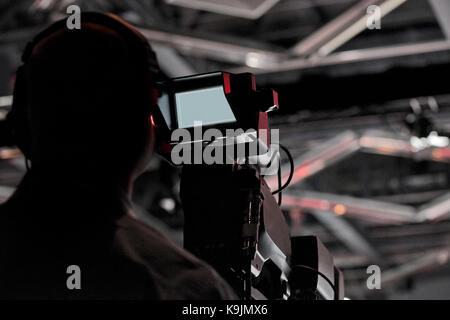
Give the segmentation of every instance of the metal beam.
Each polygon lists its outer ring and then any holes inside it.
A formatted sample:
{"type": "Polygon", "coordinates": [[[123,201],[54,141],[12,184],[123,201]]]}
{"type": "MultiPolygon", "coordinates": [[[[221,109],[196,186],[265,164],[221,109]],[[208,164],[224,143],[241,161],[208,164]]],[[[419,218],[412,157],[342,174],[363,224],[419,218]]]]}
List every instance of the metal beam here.
{"type": "MultiPolygon", "coordinates": [[[[357,135],[351,131],[347,131],[317,146],[300,157],[294,160],[295,169],[293,175],[290,185],[291,186],[302,181],[312,175],[333,164],[342,160],[359,150],[359,146],[358,135],[357,135]]],[[[266,177],[266,181],[271,188],[275,190],[277,183],[277,177],[275,175],[266,177]]],[[[290,168],[289,165],[285,165],[280,169],[284,173],[281,180],[286,181],[289,175],[290,168]]]]}
{"type": "Polygon", "coordinates": [[[347,29],[365,14],[367,7],[371,5],[378,5],[382,0],[364,0],[357,3],[346,11],[323,26],[291,48],[290,51],[293,55],[306,56],[311,55],[318,52],[321,47],[347,29]]]}
{"type": "Polygon", "coordinates": [[[368,275],[366,272],[365,264],[363,269],[348,269],[344,271],[346,282],[346,291],[350,296],[362,298],[367,298],[368,294],[373,294],[379,292],[383,293],[385,289],[394,286],[400,282],[413,276],[430,272],[449,262],[449,253],[448,248],[444,247],[439,249],[427,251],[418,256],[410,258],[398,265],[388,269],[381,268],[381,291],[377,290],[367,290],[366,283],[368,275]]]}
{"type": "MultiPolygon", "coordinates": [[[[340,161],[357,151],[386,155],[399,156],[411,158],[418,160],[427,160],[443,162],[450,162],[450,146],[448,142],[446,146],[438,147],[425,143],[419,148],[412,143],[410,139],[403,138],[399,138],[393,133],[382,130],[367,130],[360,135],[350,130],[336,136],[325,142],[320,144],[296,159],[294,159],[294,171],[290,186],[300,182],[335,163],[340,161]]],[[[277,183],[277,177],[274,175],[265,177],[267,183],[272,189],[276,189],[277,183]]],[[[290,165],[283,165],[280,171],[284,172],[281,180],[286,181],[290,172],[290,165]]]]}
{"type": "Polygon", "coordinates": [[[13,98],[12,94],[7,96],[0,96],[0,108],[2,108],[11,107],[13,98]]]}
{"type": "Polygon", "coordinates": [[[298,208],[315,212],[319,210],[333,213],[339,215],[346,215],[377,222],[382,224],[420,223],[440,220],[450,214],[450,192],[443,195],[424,205],[417,209],[412,206],[403,205],[382,201],[348,196],[303,190],[301,191],[291,192],[283,196],[283,201],[282,206],[287,209],[298,208]]]}
{"type": "Polygon", "coordinates": [[[434,221],[439,220],[450,214],[450,192],[439,197],[424,205],[419,208],[418,217],[423,221],[434,221]]]}
{"type": "Polygon", "coordinates": [[[190,75],[197,73],[195,69],[180,56],[172,47],[165,45],[155,43],[156,44],[151,45],[157,56],[159,65],[162,70],[170,77],[178,77],[190,75]]]}
{"type": "Polygon", "coordinates": [[[0,203],[4,202],[5,201],[12,195],[15,189],[15,188],[7,186],[1,186],[0,184],[0,203]]]}
{"type": "MultiPolygon", "coordinates": [[[[357,151],[386,155],[399,156],[422,160],[426,159],[431,161],[450,162],[450,146],[438,147],[427,145],[420,149],[413,145],[409,139],[399,138],[390,132],[379,130],[367,130],[360,135],[352,131],[347,131],[336,136],[325,142],[318,145],[298,158],[294,160],[294,171],[290,185],[291,186],[296,184],[324,169],[344,159],[357,151]]],[[[277,188],[277,177],[273,175],[265,178],[268,185],[274,190],[277,188]]],[[[287,181],[290,171],[290,165],[283,165],[281,171],[283,172],[282,181],[287,181]]]]}
{"type": "Polygon", "coordinates": [[[334,214],[350,216],[375,222],[382,224],[398,224],[423,222],[414,207],[375,200],[349,196],[302,190],[302,191],[291,192],[283,195],[282,207],[289,209],[292,208],[298,208],[309,211],[316,212],[317,210],[330,212],[334,214]]]}
{"type": "MultiPolygon", "coordinates": [[[[278,48],[269,48],[264,44],[252,42],[252,45],[248,45],[249,40],[235,37],[230,37],[225,41],[215,40],[216,35],[210,35],[208,38],[203,35],[189,34],[184,34],[174,31],[152,28],[136,27],[152,44],[157,43],[169,46],[187,55],[191,56],[204,58],[247,66],[254,68],[267,68],[276,65],[282,60],[287,58],[287,54],[281,53],[282,49],[278,48]]],[[[17,30],[12,31],[0,34],[0,43],[14,43],[20,41],[27,41],[32,38],[35,34],[48,25],[43,26],[17,30]]],[[[59,15],[54,18],[56,19],[64,17],[59,15]]]]}
{"type": "Polygon", "coordinates": [[[18,148],[13,148],[3,147],[1,148],[0,149],[0,160],[6,160],[18,158],[22,158],[24,156],[18,148]]]}
{"type": "Polygon", "coordinates": [[[448,40],[450,41],[450,1],[446,0],[429,0],[430,3],[436,17],[443,32],[447,39],[448,40]]]}
{"type": "MultiPolygon", "coordinates": [[[[367,61],[446,51],[450,51],[450,41],[443,40],[412,44],[344,51],[332,54],[324,57],[294,58],[288,59],[288,54],[282,53],[280,49],[272,48],[264,48],[260,45],[255,46],[241,45],[244,39],[232,39],[227,42],[210,39],[197,35],[188,35],[155,29],[145,28],[138,28],[150,42],[161,43],[179,50],[187,55],[216,60],[241,65],[246,67],[231,68],[227,71],[238,73],[243,72],[251,72],[255,74],[267,74],[325,66],[367,61]]],[[[11,31],[0,35],[0,42],[15,42],[29,39],[42,28],[31,28],[29,29],[11,31]]]]}
{"type": "Polygon", "coordinates": [[[260,68],[266,68],[276,64],[287,55],[267,49],[260,49],[255,47],[251,47],[239,44],[244,41],[236,39],[235,43],[214,40],[192,35],[188,35],[170,32],[161,30],[145,28],[137,28],[148,40],[172,46],[177,49],[188,55],[228,62],[260,68]]]}
{"type": "Polygon", "coordinates": [[[245,0],[230,0],[226,1],[218,0],[166,0],[166,2],[173,5],[177,5],[189,8],[200,10],[213,12],[221,14],[250,19],[258,19],[276,4],[279,0],[256,0],[251,1],[245,0]]]}
{"type": "Polygon", "coordinates": [[[446,248],[432,252],[424,254],[423,256],[412,260],[391,269],[382,272],[381,279],[381,287],[389,286],[414,275],[422,273],[425,271],[429,271],[445,264],[449,261],[449,250],[446,248]]]}
{"type": "Polygon", "coordinates": [[[251,72],[255,74],[267,74],[291,71],[319,67],[359,62],[371,61],[392,58],[410,56],[438,52],[450,51],[450,41],[444,40],[434,41],[419,43],[391,46],[363,49],[343,51],[323,57],[295,58],[281,61],[265,68],[256,68],[248,67],[232,68],[227,71],[238,73],[241,72],[251,72]]]}
{"type": "Polygon", "coordinates": [[[353,252],[364,256],[368,257],[371,262],[380,263],[381,257],[377,251],[362,234],[358,231],[346,220],[342,217],[326,211],[316,210],[315,209],[314,216],[315,217],[353,252]]]}
{"type": "Polygon", "coordinates": [[[290,52],[295,55],[306,56],[316,54],[323,56],[327,55],[361,32],[366,29],[366,22],[369,17],[367,10],[370,6],[375,5],[380,9],[380,18],[399,6],[407,0],[362,0],[306,38],[293,47],[290,52]]]}

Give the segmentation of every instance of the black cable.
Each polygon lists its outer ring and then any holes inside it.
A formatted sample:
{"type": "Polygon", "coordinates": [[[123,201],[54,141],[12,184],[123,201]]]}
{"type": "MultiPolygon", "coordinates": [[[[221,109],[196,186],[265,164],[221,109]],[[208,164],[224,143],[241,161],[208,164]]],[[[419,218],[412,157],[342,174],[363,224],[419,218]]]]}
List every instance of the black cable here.
{"type": "Polygon", "coordinates": [[[248,260],[245,269],[245,281],[244,279],[245,284],[244,296],[244,300],[251,300],[251,292],[252,282],[251,263],[251,259],[248,260]]]}
{"type": "MultiPolygon", "coordinates": [[[[278,176],[278,187],[280,191],[281,191],[282,178],[281,171],[281,159],[279,159],[279,166],[277,174],[278,176]]],[[[278,192],[278,205],[281,206],[282,200],[282,193],[283,192],[278,192]]]]}
{"type": "MultiPolygon", "coordinates": [[[[284,185],[277,190],[273,191],[272,194],[276,194],[280,192],[286,188],[288,186],[292,179],[294,172],[295,168],[294,167],[294,161],[292,157],[292,156],[287,148],[280,144],[279,145],[281,149],[283,149],[288,157],[290,164],[290,173],[288,178],[284,185]]],[[[281,163],[280,161],[280,166],[279,171],[280,169],[280,176],[281,174],[281,163]]]]}
{"type": "Polygon", "coordinates": [[[319,275],[325,280],[326,280],[328,284],[332,287],[334,295],[333,300],[335,296],[336,298],[336,288],[335,286],[328,277],[318,270],[314,268],[304,265],[297,265],[296,263],[295,267],[298,267],[312,271],[313,271],[319,275]]]}
{"type": "Polygon", "coordinates": [[[24,157],[25,161],[25,165],[27,172],[30,171],[30,167],[29,160],[27,157],[24,157]]]}

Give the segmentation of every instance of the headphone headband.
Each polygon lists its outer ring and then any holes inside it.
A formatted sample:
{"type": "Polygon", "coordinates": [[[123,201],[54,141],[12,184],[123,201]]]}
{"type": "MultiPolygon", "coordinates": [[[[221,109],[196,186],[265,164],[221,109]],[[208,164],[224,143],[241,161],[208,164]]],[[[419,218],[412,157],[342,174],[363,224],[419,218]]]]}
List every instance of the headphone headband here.
{"type": "MultiPolygon", "coordinates": [[[[146,52],[144,53],[148,58],[149,69],[155,74],[158,74],[160,70],[157,62],[157,58],[155,52],[151,48],[146,38],[132,26],[124,20],[112,14],[106,14],[95,12],[84,12],[82,15],[82,23],[92,23],[101,25],[119,33],[122,36],[132,42],[139,43],[146,52]]],[[[28,63],[31,57],[33,49],[43,40],[56,32],[67,28],[65,18],[54,23],[50,26],[36,35],[33,40],[27,43],[21,59],[24,64],[28,63]]]]}

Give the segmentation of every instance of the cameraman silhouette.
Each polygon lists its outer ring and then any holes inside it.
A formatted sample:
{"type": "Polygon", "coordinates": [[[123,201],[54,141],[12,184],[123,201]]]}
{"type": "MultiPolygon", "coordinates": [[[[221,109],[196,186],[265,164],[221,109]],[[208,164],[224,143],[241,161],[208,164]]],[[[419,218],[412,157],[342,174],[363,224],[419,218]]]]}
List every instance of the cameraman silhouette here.
{"type": "Polygon", "coordinates": [[[13,106],[7,120],[14,140],[26,157],[30,167],[13,196],[0,207],[0,298],[19,299],[231,299],[236,297],[225,281],[208,265],[169,241],[159,232],[137,220],[134,216],[130,196],[134,179],[142,172],[152,155],[154,140],[154,130],[150,114],[158,101],[153,79],[157,66],[155,55],[142,35],[124,21],[114,16],[95,13],[82,13],[80,30],[67,30],[65,20],[57,22],[41,33],[27,47],[22,58],[24,63],[17,72],[13,106]]]}

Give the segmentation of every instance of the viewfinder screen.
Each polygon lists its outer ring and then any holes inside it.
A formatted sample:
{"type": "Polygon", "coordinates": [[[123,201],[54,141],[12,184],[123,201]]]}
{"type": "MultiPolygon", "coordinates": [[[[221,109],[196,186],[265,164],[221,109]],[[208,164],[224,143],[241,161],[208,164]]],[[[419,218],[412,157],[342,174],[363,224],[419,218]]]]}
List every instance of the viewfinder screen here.
{"type": "Polygon", "coordinates": [[[189,128],[194,127],[194,121],[201,121],[202,126],[215,125],[213,124],[227,123],[237,121],[226,98],[222,86],[214,87],[178,93],[175,94],[177,117],[179,128],[189,128]]]}

